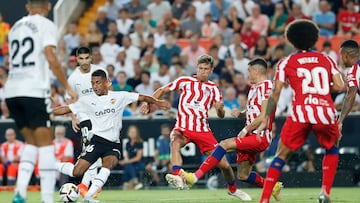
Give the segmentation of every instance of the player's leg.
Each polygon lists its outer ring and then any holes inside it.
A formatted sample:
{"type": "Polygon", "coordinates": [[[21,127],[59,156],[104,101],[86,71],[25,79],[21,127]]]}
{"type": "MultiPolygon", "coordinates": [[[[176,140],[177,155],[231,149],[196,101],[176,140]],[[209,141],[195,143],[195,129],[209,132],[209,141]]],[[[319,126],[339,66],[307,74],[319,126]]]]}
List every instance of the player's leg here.
{"type": "Polygon", "coordinates": [[[184,188],[184,184],[183,180],[180,176],[180,172],[182,167],[182,157],[180,151],[183,146],[185,146],[188,141],[186,137],[182,134],[184,133],[176,129],[173,129],[170,136],[171,136],[171,140],[170,147],[171,151],[170,152],[170,162],[172,166],[172,174],[166,174],[165,178],[169,184],[181,190],[182,189],[184,188]]]}
{"type": "Polygon", "coordinates": [[[24,98],[11,98],[5,100],[9,110],[11,118],[15,120],[16,125],[20,131],[26,143],[24,147],[22,155],[20,159],[18,176],[17,179],[14,200],[13,198],[13,202],[21,202],[25,201],[27,192],[26,190],[33,172],[36,163],[36,159],[38,154],[38,147],[36,146],[36,142],[35,138],[33,134],[33,130],[29,128],[29,119],[33,119],[27,110],[33,108],[32,103],[23,103],[24,98]]]}
{"type": "Polygon", "coordinates": [[[84,199],[86,200],[90,200],[102,187],[106,182],[110,174],[110,170],[116,166],[119,162],[120,152],[121,145],[117,143],[113,143],[101,138],[97,137],[94,138],[97,139],[101,139],[101,143],[98,144],[99,150],[98,148],[98,153],[101,154],[102,158],[102,167],[97,175],[92,182],[87,194],[85,195],[84,199]]]}
{"type": "Polygon", "coordinates": [[[186,145],[187,141],[186,137],[183,136],[182,132],[179,131],[174,129],[171,134],[171,149],[170,160],[172,167],[172,174],[178,176],[183,162],[182,157],[180,151],[182,147],[186,145]]]}
{"type": "Polygon", "coordinates": [[[252,171],[252,165],[249,160],[245,160],[247,161],[243,161],[238,164],[237,177],[240,181],[248,183],[257,187],[258,187],[262,188],[264,183],[264,178],[254,171],[252,171]]]}
{"type": "Polygon", "coordinates": [[[322,146],[326,149],[322,165],[323,174],[322,181],[322,186],[319,198],[320,203],[324,202],[329,202],[330,193],[336,173],[336,171],[338,164],[339,157],[338,155],[339,151],[336,145],[337,140],[339,136],[338,124],[322,125],[318,124],[313,126],[314,132],[321,146],[322,146]]]}
{"type": "Polygon", "coordinates": [[[262,195],[259,203],[268,203],[272,194],[274,186],[277,182],[280,176],[283,167],[294,151],[295,151],[304,144],[306,140],[311,129],[311,124],[298,123],[292,121],[291,117],[288,117],[286,120],[281,132],[278,146],[276,155],[270,165],[268,169],[267,174],[263,188],[262,195]]]}
{"type": "Polygon", "coordinates": [[[41,191],[41,198],[43,202],[49,202],[49,203],[53,202],[53,198],[54,190],[56,182],[56,172],[55,163],[56,165],[55,151],[53,143],[53,128],[47,127],[39,127],[34,131],[34,135],[36,139],[37,144],[39,148],[38,153],[39,151],[39,160],[38,158],[39,171],[41,191]]]}

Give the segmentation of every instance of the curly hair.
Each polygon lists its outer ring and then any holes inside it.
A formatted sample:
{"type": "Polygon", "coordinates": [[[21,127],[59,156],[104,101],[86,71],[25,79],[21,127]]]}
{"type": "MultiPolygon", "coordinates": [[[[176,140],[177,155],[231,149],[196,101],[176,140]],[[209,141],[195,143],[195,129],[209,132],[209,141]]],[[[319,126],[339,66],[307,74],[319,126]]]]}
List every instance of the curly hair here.
{"type": "Polygon", "coordinates": [[[319,37],[319,29],[317,25],[313,22],[309,20],[306,20],[302,19],[300,20],[296,20],[289,24],[286,29],[285,33],[286,37],[291,44],[297,49],[302,50],[307,50],[313,48],[319,37]]]}

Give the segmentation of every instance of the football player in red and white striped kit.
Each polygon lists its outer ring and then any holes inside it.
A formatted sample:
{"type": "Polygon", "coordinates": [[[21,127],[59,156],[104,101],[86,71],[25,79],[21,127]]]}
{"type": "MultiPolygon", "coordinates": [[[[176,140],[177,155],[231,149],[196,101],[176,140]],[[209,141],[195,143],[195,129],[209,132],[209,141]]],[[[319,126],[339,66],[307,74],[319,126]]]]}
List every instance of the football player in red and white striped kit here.
{"type": "Polygon", "coordinates": [[[360,88],[359,84],[360,80],[360,63],[359,56],[360,58],[359,50],[359,46],[357,42],[353,40],[345,40],[341,45],[341,58],[345,68],[350,68],[347,73],[347,91],[346,96],[344,100],[340,115],[338,120],[338,124],[340,133],[341,133],[343,123],[345,119],[349,113],[353,108],[355,100],[356,94],[360,94],[360,88]]]}
{"type": "Polygon", "coordinates": [[[286,81],[290,85],[294,92],[294,96],[290,116],[288,116],[282,129],[276,155],[268,169],[261,198],[259,203],[268,203],[274,186],[280,175],[282,169],[285,163],[291,156],[291,154],[303,145],[308,137],[311,131],[313,131],[319,143],[326,151],[324,156],[322,165],[323,171],[322,186],[318,200],[319,203],[330,203],[329,197],[338,164],[338,150],[336,143],[340,135],[339,132],[334,104],[330,93],[333,91],[339,92],[344,90],[345,86],[340,72],[337,67],[336,63],[328,56],[316,51],[311,50],[317,41],[319,36],[319,29],[314,22],[307,20],[295,20],[286,29],[286,36],[289,41],[298,51],[286,57],[278,63],[275,78],[275,83],[273,91],[269,98],[265,116],[258,130],[266,129],[270,118],[276,107],[280,94],[282,88],[286,81]]]}
{"type": "MultiPolygon", "coordinates": [[[[265,110],[269,96],[273,87],[273,82],[267,79],[267,62],[261,58],[255,58],[248,63],[249,76],[249,80],[252,85],[248,94],[248,98],[246,108],[246,112],[236,113],[238,117],[243,117],[246,113],[246,125],[240,132],[237,137],[231,138],[221,141],[212,154],[204,162],[195,173],[188,173],[184,171],[181,171],[181,176],[185,179],[187,184],[191,186],[218,164],[221,159],[225,156],[226,152],[237,151],[238,153],[237,159],[238,167],[238,171],[237,178],[241,181],[251,184],[257,187],[263,187],[264,178],[254,171],[252,171],[252,167],[259,153],[267,149],[271,143],[272,137],[272,123],[275,116],[275,111],[272,115],[267,127],[258,138],[256,129],[260,124],[265,114],[265,110]]],[[[280,191],[283,185],[279,182],[274,190],[273,195],[276,200],[280,200],[280,191]]]]}
{"type": "MultiPolygon", "coordinates": [[[[156,90],[153,95],[154,98],[160,98],[167,93],[172,91],[179,90],[180,96],[179,100],[177,120],[171,134],[171,156],[170,160],[172,165],[172,174],[167,174],[166,177],[167,181],[179,189],[184,189],[184,184],[183,179],[178,175],[182,169],[182,158],[180,153],[180,149],[190,142],[194,143],[199,147],[202,154],[210,155],[218,143],[209,126],[208,119],[208,113],[211,107],[214,106],[219,118],[223,118],[225,114],[221,91],[217,85],[213,82],[208,80],[214,69],[214,59],[208,55],[202,55],[198,58],[196,67],[197,73],[195,76],[188,76],[180,77],[172,82],[156,90]]],[[[235,175],[230,165],[227,161],[225,157],[223,157],[218,165],[222,170],[224,177],[228,184],[228,194],[243,200],[250,198],[246,193],[236,188],[235,175]]],[[[149,105],[144,105],[143,108],[145,112],[149,109],[149,105]]]]}

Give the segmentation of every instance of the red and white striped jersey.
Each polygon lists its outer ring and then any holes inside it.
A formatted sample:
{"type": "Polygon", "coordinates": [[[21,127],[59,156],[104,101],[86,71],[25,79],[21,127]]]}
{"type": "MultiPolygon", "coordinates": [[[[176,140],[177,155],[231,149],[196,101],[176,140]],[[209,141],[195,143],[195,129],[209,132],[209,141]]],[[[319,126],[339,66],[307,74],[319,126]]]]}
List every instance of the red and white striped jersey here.
{"type": "Polygon", "coordinates": [[[179,90],[180,95],[178,109],[177,121],[175,125],[175,128],[185,129],[191,131],[202,132],[206,132],[211,131],[208,122],[208,113],[213,104],[222,100],[222,96],[221,92],[219,88],[216,84],[211,81],[208,81],[203,83],[198,80],[195,76],[187,76],[183,77],[180,77],[167,85],[171,91],[179,90]]]}
{"type": "Polygon", "coordinates": [[[336,112],[333,101],[330,94],[330,89],[333,75],[340,73],[335,62],[334,62],[332,58],[319,52],[313,51],[301,51],[288,56],[278,63],[275,79],[284,83],[288,82],[294,91],[294,95],[292,105],[292,109],[290,115],[294,122],[317,124],[334,124],[336,121],[336,112]]]}
{"type": "Polygon", "coordinates": [[[359,63],[357,63],[351,67],[347,73],[347,88],[354,87],[358,88],[358,94],[360,94],[359,84],[360,80],[360,72],[359,65],[360,61],[357,62],[359,63]]]}
{"type": "MultiPolygon", "coordinates": [[[[248,94],[246,117],[246,126],[250,125],[256,118],[260,115],[261,111],[262,102],[268,99],[271,93],[273,86],[273,82],[270,80],[265,80],[261,83],[252,85],[252,86],[248,94]]],[[[272,122],[274,119],[275,112],[271,116],[268,128],[271,133],[272,126],[272,122]]]]}

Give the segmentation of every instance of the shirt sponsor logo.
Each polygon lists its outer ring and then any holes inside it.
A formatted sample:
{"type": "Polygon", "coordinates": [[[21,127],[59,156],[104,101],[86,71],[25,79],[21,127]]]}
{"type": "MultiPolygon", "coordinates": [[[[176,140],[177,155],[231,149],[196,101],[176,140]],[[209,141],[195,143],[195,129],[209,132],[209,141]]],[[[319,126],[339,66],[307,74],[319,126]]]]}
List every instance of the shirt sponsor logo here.
{"type": "Polygon", "coordinates": [[[105,109],[101,111],[95,112],[96,117],[97,116],[101,116],[112,113],[115,113],[116,109],[115,111],[115,108],[110,108],[112,109],[109,108],[107,109],[105,109]]]}

